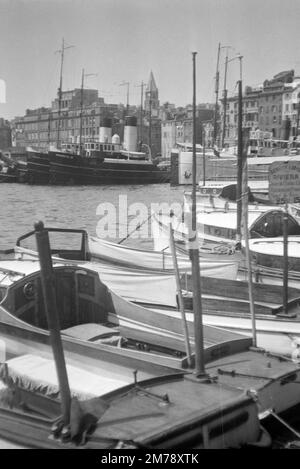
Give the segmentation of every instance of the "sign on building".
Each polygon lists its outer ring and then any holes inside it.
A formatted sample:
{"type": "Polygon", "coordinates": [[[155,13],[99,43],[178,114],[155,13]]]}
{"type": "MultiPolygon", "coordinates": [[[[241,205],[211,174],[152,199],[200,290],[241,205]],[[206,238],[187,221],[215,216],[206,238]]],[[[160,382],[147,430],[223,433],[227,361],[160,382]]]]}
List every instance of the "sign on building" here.
{"type": "Polygon", "coordinates": [[[272,203],[300,203],[300,161],[289,161],[287,162],[275,162],[270,165],[269,170],[269,198],[272,203]]]}

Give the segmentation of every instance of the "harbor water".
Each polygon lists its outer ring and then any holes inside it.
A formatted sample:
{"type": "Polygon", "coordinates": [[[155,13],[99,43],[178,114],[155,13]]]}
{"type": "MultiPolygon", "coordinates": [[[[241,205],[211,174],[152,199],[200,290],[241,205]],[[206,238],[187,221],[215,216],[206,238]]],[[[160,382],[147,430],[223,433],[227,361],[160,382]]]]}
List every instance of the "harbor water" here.
{"type": "MultiPolygon", "coordinates": [[[[168,184],[121,186],[35,186],[12,183],[14,184],[0,184],[0,249],[12,248],[15,244],[17,238],[33,229],[34,223],[38,220],[42,220],[46,227],[71,228],[84,229],[92,236],[99,236],[99,222],[106,210],[116,215],[112,225],[113,229],[108,239],[117,242],[126,237],[124,244],[142,249],[153,249],[153,243],[151,237],[151,224],[149,218],[154,204],[165,204],[171,208],[175,205],[182,206],[183,194],[187,187],[172,187],[168,184]],[[148,237],[127,236],[142,219],[149,224],[149,233],[148,237]],[[139,209],[143,212],[139,219],[137,216],[139,209]],[[125,206],[127,213],[122,212],[125,206]],[[131,219],[132,225],[126,222],[131,219]]],[[[280,448],[285,447],[287,443],[295,439],[295,435],[280,425],[276,432],[278,436],[273,444],[273,448],[280,448]]],[[[13,444],[0,439],[0,448],[18,448],[13,444]]],[[[293,425],[296,430],[300,431],[299,425],[293,425]]]]}
{"type": "Polygon", "coordinates": [[[146,249],[152,247],[150,221],[146,218],[151,215],[151,204],[182,204],[184,188],[180,187],[170,188],[169,184],[121,186],[46,186],[19,184],[0,184],[0,250],[13,247],[17,238],[23,234],[32,230],[35,221],[41,220],[49,227],[86,229],[91,236],[102,234],[99,230],[99,222],[108,209],[112,218],[110,229],[105,230],[104,234],[106,238],[117,242],[127,236],[141,221],[145,221],[148,226],[149,237],[145,236],[146,229],[141,236],[136,232],[133,239],[130,235],[124,244],[146,249]],[[124,211],[127,207],[128,217],[124,211]],[[131,219],[131,223],[127,223],[131,219]]]}

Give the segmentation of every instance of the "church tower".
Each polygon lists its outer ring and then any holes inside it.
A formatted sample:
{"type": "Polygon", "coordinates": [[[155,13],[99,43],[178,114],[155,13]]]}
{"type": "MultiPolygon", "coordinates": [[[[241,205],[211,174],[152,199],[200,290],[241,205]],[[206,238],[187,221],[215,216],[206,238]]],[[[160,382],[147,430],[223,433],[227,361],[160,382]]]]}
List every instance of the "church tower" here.
{"type": "Polygon", "coordinates": [[[151,112],[152,117],[158,117],[159,111],[159,106],[158,91],[152,71],[151,71],[145,94],[145,101],[144,106],[146,114],[149,114],[150,110],[151,112]]]}

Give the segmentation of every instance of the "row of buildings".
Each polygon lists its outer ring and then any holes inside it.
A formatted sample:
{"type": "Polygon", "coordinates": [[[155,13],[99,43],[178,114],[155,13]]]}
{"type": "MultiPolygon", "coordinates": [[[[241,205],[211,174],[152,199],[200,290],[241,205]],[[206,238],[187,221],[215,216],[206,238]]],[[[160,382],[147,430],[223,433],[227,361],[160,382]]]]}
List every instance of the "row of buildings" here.
{"type": "MultiPolygon", "coordinates": [[[[62,92],[60,106],[58,97],[52,102],[50,107],[44,107],[32,110],[27,110],[24,116],[13,119],[10,123],[0,118],[0,149],[6,149],[11,145],[17,148],[31,147],[39,149],[45,149],[62,141],[75,143],[79,141],[80,131],[83,141],[98,139],[102,119],[108,117],[112,119],[112,134],[118,133],[122,142],[123,136],[124,119],[127,114],[137,116],[139,141],[148,144],[151,148],[153,157],[159,155],[169,159],[172,149],[178,143],[192,142],[193,125],[192,120],[192,106],[178,107],[168,102],[160,105],[158,89],[152,71],[144,95],[143,106],[132,106],[120,104],[107,104],[95,89],[77,89],[62,92]]],[[[259,88],[246,87],[243,94],[243,127],[248,130],[259,130],[272,133],[275,138],[286,140],[299,134],[300,94],[300,77],[296,77],[293,70],[276,74],[271,80],[266,80],[259,88]]],[[[224,110],[224,99],[220,99],[220,112],[218,116],[218,145],[222,141],[229,145],[235,144],[237,139],[238,95],[227,98],[224,110]]],[[[209,148],[213,143],[214,105],[206,103],[197,105],[196,115],[197,143],[205,143],[209,148]]]]}
{"type": "MultiPolygon", "coordinates": [[[[11,121],[12,146],[17,148],[28,147],[43,149],[56,145],[61,141],[74,143],[79,142],[81,130],[82,142],[98,138],[101,121],[108,117],[112,119],[112,134],[118,133],[122,142],[123,138],[124,119],[126,115],[136,116],[138,124],[138,140],[150,146],[153,156],[162,155],[163,158],[168,158],[172,149],[177,141],[183,142],[192,140],[192,105],[176,108],[174,104],[166,103],[160,106],[159,93],[152,71],[144,94],[143,108],[139,106],[126,106],[122,104],[107,104],[98,94],[98,90],[92,89],[77,89],[62,92],[60,110],[58,97],[52,102],[49,108],[44,107],[32,110],[28,109],[24,116],[17,117],[11,121]]],[[[213,118],[213,105],[206,104],[197,106],[197,143],[202,142],[202,130],[203,122],[213,118]]],[[[2,141],[0,147],[3,148],[2,141]]]]}
{"type": "MultiPolygon", "coordinates": [[[[276,74],[271,80],[265,80],[263,84],[256,88],[246,86],[243,95],[243,128],[247,130],[259,130],[271,133],[275,139],[289,140],[290,138],[297,137],[299,133],[300,99],[300,77],[295,76],[294,69],[276,74]]],[[[221,132],[224,136],[225,143],[230,144],[236,143],[237,135],[238,107],[238,96],[236,95],[228,98],[227,97],[226,108],[224,111],[224,99],[221,100],[221,109],[220,122],[224,123],[224,112],[225,114],[225,125],[221,125],[221,132]]]]}

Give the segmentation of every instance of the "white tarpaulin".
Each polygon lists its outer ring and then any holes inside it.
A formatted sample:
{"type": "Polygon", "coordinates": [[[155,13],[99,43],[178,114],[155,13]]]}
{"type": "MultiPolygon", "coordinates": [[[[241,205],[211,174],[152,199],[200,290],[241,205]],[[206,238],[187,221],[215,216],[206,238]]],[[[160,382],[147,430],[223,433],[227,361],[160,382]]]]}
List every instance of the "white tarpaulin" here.
{"type": "MultiPolygon", "coordinates": [[[[139,269],[150,269],[154,272],[155,270],[168,272],[174,275],[173,262],[172,257],[170,253],[155,251],[142,251],[94,238],[89,237],[89,248],[92,256],[112,264],[126,266],[129,268],[135,267],[139,269]]],[[[237,274],[238,266],[237,262],[229,260],[220,260],[200,259],[201,274],[205,276],[220,278],[235,279],[237,274]]],[[[181,272],[191,272],[191,263],[188,255],[177,255],[178,266],[181,272]]]]}

